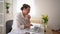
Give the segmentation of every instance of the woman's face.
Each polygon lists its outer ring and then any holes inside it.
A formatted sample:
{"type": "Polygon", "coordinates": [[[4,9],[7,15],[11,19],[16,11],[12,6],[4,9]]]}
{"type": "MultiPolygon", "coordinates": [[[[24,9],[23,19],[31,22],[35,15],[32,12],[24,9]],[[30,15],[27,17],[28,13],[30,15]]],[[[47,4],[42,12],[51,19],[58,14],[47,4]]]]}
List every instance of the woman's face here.
{"type": "Polygon", "coordinates": [[[28,15],[29,11],[30,13],[30,8],[28,7],[29,8],[24,8],[23,11],[24,14],[27,15],[28,15]]]}

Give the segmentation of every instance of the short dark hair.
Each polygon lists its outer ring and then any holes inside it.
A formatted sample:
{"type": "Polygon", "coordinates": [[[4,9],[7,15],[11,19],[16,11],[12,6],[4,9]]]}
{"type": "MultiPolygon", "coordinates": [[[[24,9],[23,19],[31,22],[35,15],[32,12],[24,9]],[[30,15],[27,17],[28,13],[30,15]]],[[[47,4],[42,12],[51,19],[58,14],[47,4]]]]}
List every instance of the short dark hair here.
{"type": "Polygon", "coordinates": [[[22,11],[25,7],[25,9],[29,7],[29,8],[31,7],[27,4],[23,4],[23,7],[22,5],[21,9],[22,11]]]}

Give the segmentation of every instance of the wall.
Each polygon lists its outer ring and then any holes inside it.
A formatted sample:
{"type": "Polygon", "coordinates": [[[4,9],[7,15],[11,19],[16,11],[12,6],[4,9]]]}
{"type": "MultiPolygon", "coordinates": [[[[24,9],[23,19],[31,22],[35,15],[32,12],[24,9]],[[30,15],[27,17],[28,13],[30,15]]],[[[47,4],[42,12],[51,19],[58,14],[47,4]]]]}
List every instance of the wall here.
{"type": "MultiPolygon", "coordinates": [[[[17,0],[13,0],[13,17],[15,17],[18,11],[17,11],[17,0]]],[[[14,19],[14,18],[13,18],[14,19]]]]}
{"type": "Polygon", "coordinates": [[[13,18],[13,0],[6,0],[4,1],[10,3],[9,13],[4,12],[6,13],[5,16],[5,20],[7,21],[8,20],[12,20],[13,18]]]}
{"type": "Polygon", "coordinates": [[[49,20],[48,24],[49,28],[54,29],[56,30],[60,28],[59,25],[60,27],[60,0],[35,0],[35,4],[37,8],[36,7],[37,11],[36,16],[39,17],[40,15],[40,18],[42,14],[46,14],[46,12],[49,16],[49,20]]]}

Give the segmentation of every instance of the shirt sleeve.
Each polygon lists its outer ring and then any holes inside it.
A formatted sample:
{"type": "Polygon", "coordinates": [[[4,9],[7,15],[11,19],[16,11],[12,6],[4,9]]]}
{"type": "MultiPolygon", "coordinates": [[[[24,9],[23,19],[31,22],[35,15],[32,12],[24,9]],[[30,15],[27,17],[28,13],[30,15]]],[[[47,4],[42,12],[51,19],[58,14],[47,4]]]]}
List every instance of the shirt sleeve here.
{"type": "Polygon", "coordinates": [[[24,29],[24,24],[23,24],[21,19],[22,19],[20,15],[18,14],[15,18],[13,22],[13,27],[12,25],[13,29],[16,28],[14,29],[18,28],[16,29],[20,28],[18,29],[24,29]]]}

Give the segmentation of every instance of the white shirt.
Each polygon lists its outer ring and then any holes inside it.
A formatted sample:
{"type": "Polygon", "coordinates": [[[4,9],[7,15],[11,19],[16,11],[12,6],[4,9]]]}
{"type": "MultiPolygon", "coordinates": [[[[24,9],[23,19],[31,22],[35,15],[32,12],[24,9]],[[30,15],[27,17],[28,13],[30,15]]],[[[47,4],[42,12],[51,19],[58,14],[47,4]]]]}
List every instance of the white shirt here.
{"type": "Polygon", "coordinates": [[[19,28],[19,29],[23,29],[24,28],[24,24],[28,23],[27,17],[25,18],[22,13],[18,13],[20,14],[17,14],[13,21],[13,24],[12,29],[16,29],[15,30],[19,28]]]}

